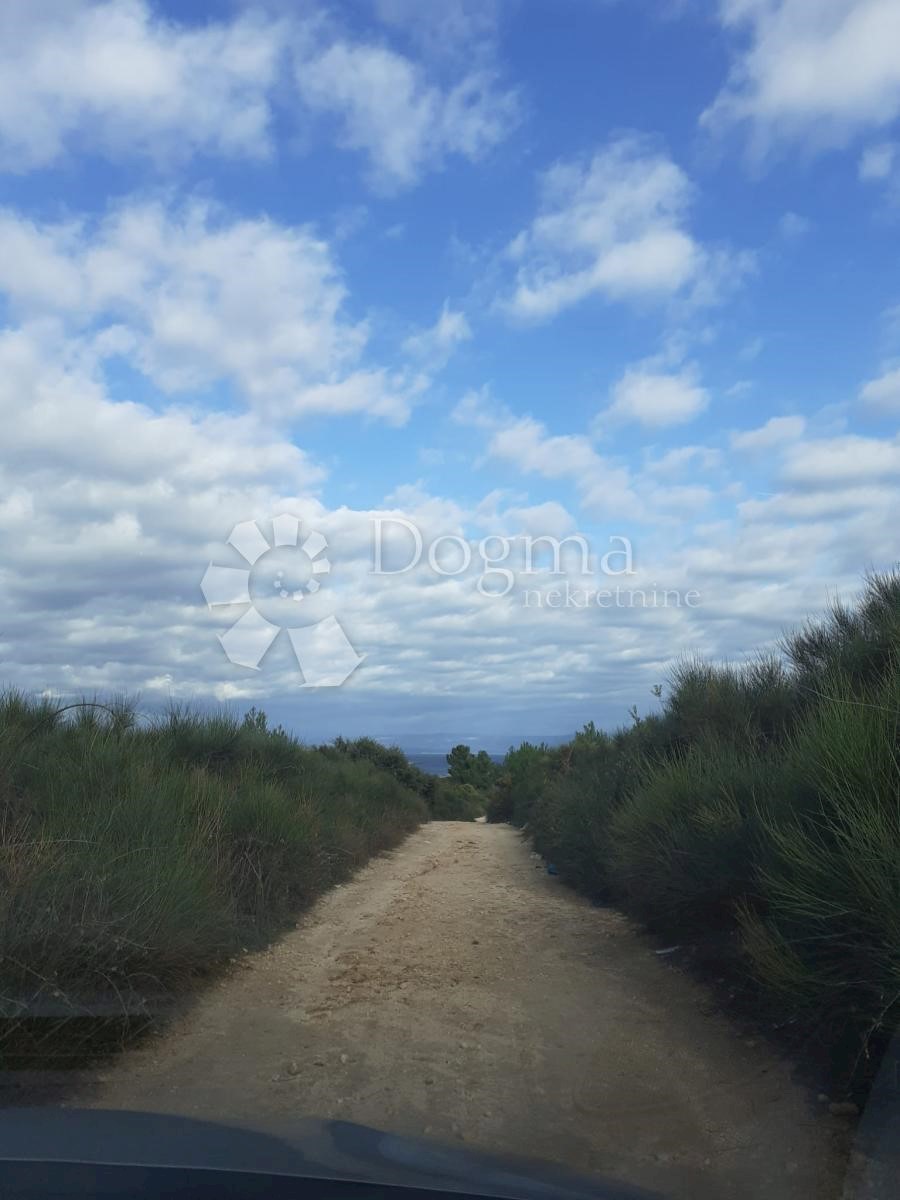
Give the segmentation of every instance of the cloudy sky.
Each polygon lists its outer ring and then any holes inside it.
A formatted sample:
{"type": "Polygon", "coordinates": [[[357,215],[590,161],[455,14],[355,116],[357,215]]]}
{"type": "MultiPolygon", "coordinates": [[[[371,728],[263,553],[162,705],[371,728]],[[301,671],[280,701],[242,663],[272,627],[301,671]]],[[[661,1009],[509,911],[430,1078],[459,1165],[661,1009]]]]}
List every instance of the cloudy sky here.
{"type": "Polygon", "coordinates": [[[34,692],[138,694],[147,709],[172,699],[264,706],[303,736],[476,737],[566,733],[590,719],[616,725],[684,653],[740,661],[836,594],[853,595],[863,572],[897,560],[900,480],[900,3],[890,0],[372,0],[344,4],[38,0],[0,6],[0,657],[4,681],[34,692]],[[349,655],[363,659],[342,686],[311,686],[349,655]],[[528,560],[526,538],[567,539],[557,565],[545,539],[528,560]],[[232,569],[203,595],[208,564],[232,569]],[[229,644],[226,632],[249,613],[252,630],[229,644]],[[246,551],[249,521],[268,542],[246,551]],[[380,527],[383,574],[373,571],[380,527]]]}

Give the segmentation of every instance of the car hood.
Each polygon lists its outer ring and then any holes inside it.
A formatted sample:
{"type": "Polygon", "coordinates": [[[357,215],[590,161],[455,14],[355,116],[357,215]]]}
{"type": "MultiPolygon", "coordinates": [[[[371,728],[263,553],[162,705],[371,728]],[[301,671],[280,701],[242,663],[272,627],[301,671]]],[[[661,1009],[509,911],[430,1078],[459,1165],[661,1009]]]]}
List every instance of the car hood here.
{"type": "Polygon", "coordinates": [[[0,1111],[0,1164],[3,1160],[177,1167],[238,1172],[254,1172],[473,1193],[505,1200],[653,1200],[650,1194],[620,1183],[577,1175],[554,1165],[504,1157],[422,1139],[401,1136],[348,1122],[302,1118],[254,1123],[204,1120],[168,1114],[97,1109],[14,1108],[0,1111]]]}

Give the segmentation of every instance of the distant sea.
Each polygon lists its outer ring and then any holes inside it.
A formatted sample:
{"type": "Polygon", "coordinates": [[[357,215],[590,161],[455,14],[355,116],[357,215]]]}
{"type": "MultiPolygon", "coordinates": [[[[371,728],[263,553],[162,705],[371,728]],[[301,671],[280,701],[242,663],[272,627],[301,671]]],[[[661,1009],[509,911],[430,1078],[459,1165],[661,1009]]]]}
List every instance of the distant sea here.
{"type": "MultiPolygon", "coordinates": [[[[440,746],[443,739],[428,736],[426,745],[414,738],[396,740],[410,762],[426,772],[442,776],[447,774],[446,755],[455,744],[467,744],[474,753],[484,749],[494,762],[502,762],[508,747],[526,741],[536,744],[558,745],[570,740],[571,735],[525,735],[514,738],[495,737],[491,738],[459,736],[447,739],[446,750],[435,749],[435,744],[440,746]]],[[[384,739],[389,745],[394,739],[384,739]]]]}
{"type": "MultiPolygon", "coordinates": [[[[440,776],[447,776],[447,765],[446,754],[438,753],[427,753],[407,752],[407,757],[409,761],[420,769],[428,773],[440,776]]],[[[490,754],[491,759],[496,762],[501,762],[505,755],[499,754],[490,754]]]]}

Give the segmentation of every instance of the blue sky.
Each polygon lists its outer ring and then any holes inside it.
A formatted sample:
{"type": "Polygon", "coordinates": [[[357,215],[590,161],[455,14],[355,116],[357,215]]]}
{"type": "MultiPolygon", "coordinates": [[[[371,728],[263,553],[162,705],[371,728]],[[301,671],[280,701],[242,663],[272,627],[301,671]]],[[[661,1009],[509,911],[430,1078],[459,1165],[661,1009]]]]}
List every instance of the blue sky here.
{"type": "MultiPolygon", "coordinates": [[[[505,738],[620,722],[685,653],[737,661],[776,642],[781,631],[899,557],[900,259],[900,9],[895,0],[543,0],[263,4],[61,0],[3,9],[0,123],[0,397],[5,435],[0,450],[0,652],[10,684],[54,693],[130,691],[149,709],[170,699],[264,706],[307,737],[352,733],[505,738]],[[335,622],[363,661],[342,686],[312,686],[283,634],[254,668],[229,661],[218,639],[248,606],[206,604],[199,585],[209,562],[243,568],[228,538],[233,525],[256,520],[267,534],[282,511],[328,538],[328,586],[268,617],[279,627],[335,622]],[[390,577],[371,574],[376,518],[394,518],[394,565],[401,564],[400,520],[422,532],[423,561],[390,577]],[[547,592],[567,581],[576,588],[671,589],[695,603],[553,604],[547,592]],[[478,542],[509,538],[510,592],[484,596],[478,542]],[[522,539],[579,536],[591,550],[587,573],[571,541],[554,575],[548,552],[523,572],[522,539]],[[601,555],[628,540],[629,574],[611,579],[601,555]],[[427,547],[442,537],[443,571],[427,563],[427,547]],[[473,556],[468,570],[452,570],[464,542],[473,556]]],[[[251,595],[273,588],[272,555],[253,574],[251,595]]]]}

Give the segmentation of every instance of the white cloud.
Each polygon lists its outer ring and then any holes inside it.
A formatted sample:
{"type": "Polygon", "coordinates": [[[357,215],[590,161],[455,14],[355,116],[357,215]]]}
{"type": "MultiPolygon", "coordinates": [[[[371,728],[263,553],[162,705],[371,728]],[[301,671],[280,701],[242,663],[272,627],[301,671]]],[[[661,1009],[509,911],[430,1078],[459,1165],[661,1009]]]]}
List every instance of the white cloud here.
{"type": "MultiPolygon", "coordinates": [[[[581,721],[586,707],[603,722],[625,720],[627,707],[656,681],[681,647],[734,659],[820,605],[825,586],[854,587],[861,563],[881,561],[895,543],[889,515],[897,500],[887,483],[843,483],[828,490],[785,486],[779,496],[702,525],[697,515],[721,496],[694,480],[662,488],[654,471],[637,478],[598,455],[584,436],[551,434],[543,424],[490,406],[487,396],[466,403],[492,453],[540,480],[572,480],[587,513],[613,515],[617,523],[588,538],[595,559],[610,548],[606,532],[629,533],[635,520],[647,523],[635,536],[635,577],[580,577],[577,552],[566,562],[565,575],[579,587],[690,588],[700,592],[698,608],[545,609],[524,607],[520,589],[537,581],[520,579],[509,601],[493,601],[477,593],[472,575],[440,579],[423,563],[407,574],[380,579],[370,575],[372,515],[403,515],[432,537],[457,532],[474,546],[486,533],[566,536],[584,527],[556,498],[533,502],[518,492],[508,501],[494,491],[471,506],[406,485],[378,509],[326,508],[317,497],[322,468],[251,414],[233,418],[112,402],[100,377],[78,358],[49,357],[37,334],[8,332],[0,338],[0,419],[7,434],[0,445],[0,528],[5,546],[0,582],[5,601],[0,646],[10,683],[73,692],[142,691],[144,705],[168,695],[256,701],[315,737],[340,728],[349,733],[446,729],[459,711],[487,730],[502,709],[502,732],[539,709],[562,728],[581,721]],[[232,523],[285,510],[296,512],[328,538],[333,571],[326,590],[353,643],[367,654],[365,665],[338,697],[317,696],[313,708],[298,709],[296,664],[276,646],[258,674],[228,665],[215,638],[234,618],[206,612],[198,588],[207,561],[226,561],[223,542],[232,523]]],[[[681,447],[662,461],[675,470],[714,462],[706,447],[681,447]]]]}
{"type": "Polygon", "coordinates": [[[660,483],[660,477],[677,475],[692,460],[705,469],[717,465],[719,453],[707,447],[683,447],[654,462],[649,462],[643,473],[634,473],[620,461],[598,452],[589,437],[581,434],[551,434],[544,423],[528,415],[517,415],[501,405],[493,404],[486,392],[466,396],[453,413],[456,420],[487,433],[487,458],[513,467],[525,475],[534,475],[546,480],[570,482],[579,499],[582,511],[593,517],[612,517],[621,522],[644,521],[659,527],[680,525],[686,516],[696,513],[713,501],[714,493],[703,484],[660,483]]]}
{"type": "Polygon", "coordinates": [[[897,157],[898,148],[896,143],[886,142],[867,147],[861,155],[858,170],[860,179],[864,181],[877,181],[884,180],[890,177],[897,157]]]}
{"type": "Polygon", "coordinates": [[[399,424],[428,380],[420,372],[388,371],[362,363],[369,328],[346,315],[347,290],[327,244],[308,227],[283,226],[265,218],[235,219],[203,203],[172,210],[158,202],[128,203],[97,224],[81,221],[39,227],[10,212],[0,213],[0,237],[8,250],[0,263],[0,288],[17,314],[28,321],[54,314],[69,329],[91,337],[97,354],[123,354],[167,393],[193,391],[228,380],[253,407],[276,417],[328,411],[369,413],[399,424]]]}
{"type": "Polygon", "coordinates": [[[801,437],[806,429],[806,420],[801,416],[773,417],[760,427],[752,430],[732,433],[730,441],[733,449],[753,451],[776,449],[801,437]]]}
{"type": "MultiPolygon", "coordinates": [[[[451,351],[472,336],[465,315],[447,303],[433,325],[410,333],[393,368],[369,359],[375,332],[353,307],[333,246],[311,227],[235,216],[210,205],[131,200],[105,218],[32,222],[15,213],[0,214],[0,282],[11,327],[0,333],[0,593],[4,598],[0,643],[6,679],[30,687],[142,689],[152,696],[291,697],[288,720],[319,719],[372,732],[372,712],[397,714],[400,728],[445,727],[428,704],[478,705],[489,719],[509,721],[521,710],[618,718],[681,646],[728,654],[745,649],[819,603],[825,584],[852,585],[861,564],[894,554],[897,444],[845,437],[796,445],[788,454],[776,497],[730,509],[732,495],[696,479],[721,460],[709,446],[678,446],[633,472],[580,433],[555,433],[543,422],[493,406],[486,392],[469,394],[456,409],[457,419],[473,423],[475,450],[521,474],[529,487],[466,504],[401,484],[392,501],[430,532],[570,533],[602,513],[623,530],[640,521],[638,579],[702,590],[700,610],[549,614],[484,601],[467,582],[420,573],[378,585],[369,575],[368,509],[327,509],[318,497],[326,473],[309,451],[291,443],[271,421],[314,412],[364,414],[400,423],[451,351]],[[298,716],[295,664],[277,659],[252,678],[226,664],[214,636],[226,624],[203,608],[198,581],[234,521],[298,510],[333,546],[334,586],[350,636],[368,655],[366,668],[329,710],[326,696],[298,716]],[[248,402],[243,415],[209,410],[227,399],[248,402]],[[554,496],[569,487],[581,507],[570,511],[554,496]],[[147,403],[118,400],[132,387],[147,403]],[[785,514],[809,527],[785,530],[785,514]]],[[[193,26],[157,17],[139,0],[99,4],[9,5],[0,11],[0,164],[19,171],[56,164],[90,148],[124,161],[132,153],[165,163],[190,153],[253,157],[268,153],[272,103],[301,103],[276,83],[283,57],[303,33],[234,5],[237,15],[193,26]]],[[[668,156],[632,139],[548,174],[542,209],[509,249],[523,315],[547,316],[589,295],[618,299],[708,296],[744,268],[737,258],[700,245],[689,224],[692,185],[668,156]]],[[[476,160],[510,130],[516,101],[494,81],[480,5],[459,0],[428,21],[410,0],[380,0],[379,13],[409,53],[352,42],[339,32],[300,51],[323,90],[311,104],[366,159],[380,187],[406,186],[453,155],[476,160]],[[441,63],[413,61],[414,45],[441,63]]],[[[685,418],[708,401],[680,353],[634,369],[621,385],[622,412],[652,426],[685,418]]],[[[896,403],[888,373],[862,390],[868,402],[896,403]]],[[[363,211],[336,214],[336,236],[349,236],[363,211]]],[[[743,439],[773,439],[772,422],[743,439]]],[[[399,459],[413,469],[415,450],[408,444],[399,459]]],[[[448,475],[462,455],[447,450],[448,475]]]]}
{"type": "Polygon", "coordinates": [[[449,154],[476,161],[507,136],[518,120],[519,103],[515,92],[500,88],[491,70],[480,67],[444,87],[434,82],[422,66],[393,49],[379,45],[336,40],[324,47],[312,42],[297,50],[295,78],[299,96],[310,110],[336,118],[339,145],[363,153],[368,157],[371,183],[380,190],[389,192],[416,183],[427,169],[438,169],[449,154]]]}
{"type": "Polygon", "coordinates": [[[784,461],[782,476],[786,482],[803,487],[819,488],[842,487],[855,482],[867,483],[874,479],[883,479],[900,476],[900,440],[889,441],[849,434],[844,436],[801,443],[790,449],[784,461]]]}
{"type": "Polygon", "coordinates": [[[471,390],[465,394],[451,412],[451,419],[460,425],[467,425],[486,430],[495,429],[501,426],[510,416],[507,411],[498,407],[493,402],[488,388],[484,387],[478,390],[471,390]]]}
{"type": "Polygon", "coordinates": [[[108,0],[102,3],[38,3],[4,5],[0,11],[0,165],[15,172],[50,165],[66,153],[87,146],[114,157],[145,155],[158,160],[180,160],[196,152],[258,158],[271,152],[269,91],[275,81],[285,34],[284,23],[246,12],[228,21],[210,21],[195,27],[181,26],[154,13],[144,0],[108,0]]]}
{"type": "Polygon", "coordinates": [[[406,420],[417,397],[426,390],[429,382],[427,376],[412,376],[402,371],[392,372],[384,368],[356,370],[336,380],[311,384],[303,387],[291,396],[289,413],[300,416],[313,413],[335,415],[363,414],[369,417],[379,417],[393,425],[402,425],[406,420]]]}
{"type": "Polygon", "coordinates": [[[490,53],[495,43],[499,16],[499,0],[442,0],[439,5],[423,5],[420,0],[376,0],[375,9],[379,20],[397,33],[407,37],[431,58],[465,56],[469,59],[490,53]]]}
{"type": "Polygon", "coordinates": [[[701,120],[710,129],[745,123],[751,125],[753,153],[763,155],[778,141],[802,140],[815,150],[846,145],[858,132],[887,126],[900,112],[900,58],[895,51],[900,41],[900,6],[893,0],[719,0],[719,18],[726,31],[738,40],[737,56],[726,85],[701,120]]]}
{"type": "Polygon", "coordinates": [[[404,352],[412,358],[437,366],[443,366],[459,344],[472,338],[472,332],[464,312],[451,309],[446,301],[434,326],[408,337],[403,344],[404,352]]]}
{"type": "Polygon", "coordinates": [[[0,572],[5,614],[1,635],[6,680],[81,692],[97,687],[143,689],[167,672],[184,695],[200,690],[207,696],[227,675],[197,590],[211,540],[224,539],[232,523],[291,507],[320,511],[316,494],[325,474],[302,450],[272,433],[254,415],[192,414],[176,407],[157,410],[136,403],[112,401],[100,377],[83,364],[48,355],[44,341],[21,329],[0,334],[0,417],[5,433],[0,446],[0,527],[5,549],[0,572]]]}
{"type": "Polygon", "coordinates": [[[539,504],[507,507],[499,516],[506,527],[510,527],[516,531],[534,536],[544,535],[563,538],[577,531],[578,523],[572,513],[557,501],[547,501],[539,504]]]}
{"type": "Polygon", "coordinates": [[[21,467],[23,478],[60,470],[71,488],[77,475],[86,497],[92,493],[91,477],[96,476],[97,487],[115,481],[124,490],[154,485],[161,476],[182,488],[200,487],[223,479],[242,486],[248,478],[292,477],[309,487],[318,485],[325,475],[301,450],[269,433],[254,416],[230,416],[217,412],[197,417],[174,407],[157,412],[137,403],[115,402],[108,397],[100,377],[75,355],[49,354],[47,344],[26,330],[8,330],[0,335],[0,411],[5,432],[3,442],[5,462],[21,467]]]}
{"type": "Polygon", "coordinates": [[[672,448],[657,459],[649,461],[646,469],[653,474],[665,476],[673,476],[689,470],[705,470],[714,469],[722,464],[722,452],[711,447],[692,445],[672,448]]]}
{"type": "Polygon", "coordinates": [[[489,453],[493,456],[513,463],[523,472],[535,472],[546,478],[556,479],[589,474],[601,468],[601,460],[587,438],[579,435],[549,435],[543,424],[530,417],[520,417],[495,432],[489,443],[489,453]]]}
{"type": "Polygon", "coordinates": [[[763,500],[749,500],[738,505],[738,510],[742,518],[748,521],[818,521],[830,519],[846,519],[860,513],[888,512],[897,508],[900,493],[896,487],[864,485],[812,491],[784,491],[776,493],[763,500]]]}
{"type": "Polygon", "coordinates": [[[642,487],[641,493],[645,508],[645,514],[662,513],[662,521],[670,521],[673,515],[684,517],[696,515],[713,502],[716,493],[708,486],[701,484],[679,484],[662,487],[642,487]]]}
{"type": "Polygon", "coordinates": [[[812,228],[812,223],[808,218],[789,210],[783,214],[779,222],[779,233],[785,240],[794,240],[808,233],[812,228]]]}
{"type": "Polygon", "coordinates": [[[748,264],[735,264],[728,255],[706,252],[685,227],[694,190],[687,176],[670,158],[639,137],[627,136],[614,141],[585,161],[559,162],[541,177],[539,213],[528,228],[521,231],[507,247],[506,259],[517,266],[513,291],[498,303],[509,315],[524,321],[545,320],[595,294],[611,299],[665,299],[708,282],[705,276],[714,276],[716,285],[744,272],[748,264]]]}
{"type": "Polygon", "coordinates": [[[599,454],[588,437],[581,434],[552,435],[543,423],[528,415],[515,415],[503,406],[494,404],[486,391],[468,394],[456,407],[452,416],[457,422],[475,427],[487,434],[487,457],[511,465],[523,473],[536,475],[549,480],[570,480],[586,510],[593,513],[628,512],[633,515],[643,510],[643,503],[632,490],[633,480],[627,468],[599,454]]]}
{"type": "Polygon", "coordinates": [[[731,398],[737,397],[748,393],[753,390],[754,385],[752,381],[744,379],[736,381],[725,390],[725,395],[731,398]]]}
{"type": "Polygon", "coordinates": [[[520,118],[517,92],[498,83],[493,54],[493,20],[480,19],[471,7],[451,5],[425,38],[426,23],[410,19],[399,4],[384,4],[382,15],[396,36],[412,31],[421,62],[383,44],[350,41],[342,32],[338,18],[321,10],[313,14],[245,9],[227,17],[191,23],[162,15],[146,0],[73,0],[35,3],[0,6],[0,169],[23,172],[53,165],[66,156],[94,151],[118,161],[139,156],[168,169],[199,153],[259,160],[274,153],[273,116],[291,103],[281,81],[293,65],[296,86],[290,116],[306,134],[319,132],[309,117],[333,117],[340,146],[366,154],[371,181],[384,192],[411,185],[452,154],[476,162],[508,135],[520,118]],[[431,69],[455,44],[457,52],[450,69],[431,69]]]}
{"type": "Polygon", "coordinates": [[[895,413],[900,414],[900,367],[884,371],[881,376],[866,383],[860,391],[860,399],[874,410],[890,414],[895,413]]]}
{"type": "Polygon", "coordinates": [[[646,427],[660,428],[683,423],[692,419],[706,409],[709,403],[709,393],[696,382],[696,371],[688,366],[678,373],[664,373],[646,365],[628,369],[612,389],[613,404],[598,418],[601,422],[608,417],[639,422],[646,427]]]}
{"type": "Polygon", "coordinates": [[[580,472],[589,472],[599,467],[602,461],[588,438],[582,435],[550,435],[543,423],[530,416],[515,415],[507,408],[494,402],[486,388],[478,392],[468,392],[454,409],[452,416],[457,423],[471,426],[490,434],[487,451],[493,457],[510,462],[526,473],[536,473],[548,478],[558,478],[580,472]]]}
{"type": "MultiPolygon", "coordinates": [[[[332,570],[326,591],[353,641],[368,653],[366,671],[341,696],[339,718],[345,730],[356,721],[371,731],[371,696],[380,696],[381,713],[402,712],[405,694],[420,716],[432,697],[472,694],[499,664],[521,665],[509,694],[553,663],[554,651],[542,651],[538,668],[516,649],[522,625],[538,627],[541,617],[485,601],[469,580],[440,579],[427,569],[382,581],[371,576],[371,517],[390,510],[326,509],[315,496],[323,474],[303,451],[267,431],[257,417],[193,416],[175,407],[159,413],[142,405],[112,402],[98,377],[82,367],[64,368],[48,361],[42,344],[23,331],[0,336],[0,419],[9,433],[0,446],[0,526],[5,546],[0,582],[5,604],[0,638],[7,682],[68,692],[121,689],[143,692],[144,705],[167,696],[270,699],[292,695],[296,721],[297,663],[275,646],[259,675],[230,666],[216,640],[236,614],[208,614],[198,588],[207,561],[229,561],[225,539],[234,522],[293,511],[328,538],[332,570]],[[356,691],[367,696],[368,711],[353,715],[356,691]]],[[[428,537],[460,531],[476,516],[456,503],[403,487],[396,499],[428,537]]],[[[572,520],[559,505],[520,506],[497,513],[498,531],[571,527],[572,520]]],[[[315,720],[326,721],[327,698],[317,698],[315,720]]]]}

